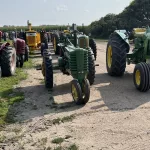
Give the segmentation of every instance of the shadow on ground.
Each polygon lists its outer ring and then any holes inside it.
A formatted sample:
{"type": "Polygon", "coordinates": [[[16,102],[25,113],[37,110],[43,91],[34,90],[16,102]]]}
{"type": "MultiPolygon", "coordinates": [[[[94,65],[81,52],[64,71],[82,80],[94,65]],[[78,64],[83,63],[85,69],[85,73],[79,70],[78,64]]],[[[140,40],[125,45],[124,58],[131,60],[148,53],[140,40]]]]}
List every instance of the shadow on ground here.
{"type": "Polygon", "coordinates": [[[55,102],[54,97],[55,96],[59,96],[70,93],[70,84],[68,83],[66,84],[65,84],[54,86],[53,90],[47,90],[44,85],[39,85],[26,87],[17,89],[19,91],[23,91],[25,94],[25,100],[22,101],[11,106],[10,107],[7,116],[9,118],[14,118],[14,120],[19,121],[23,121],[37,117],[43,116],[47,114],[52,114],[52,115],[56,113],[67,112],[76,110],[81,108],[84,106],[77,106],[72,99],[68,100],[64,99],[61,104],[53,103],[55,102]]]}
{"type": "Polygon", "coordinates": [[[96,88],[100,93],[102,98],[101,99],[97,99],[93,101],[92,100],[92,104],[94,102],[104,101],[104,105],[98,105],[90,108],[93,109],[98,109],[102,107],[107,106],[109,110],[114,111],[126,111],[135,109],[144,104],[149,102],[150,101],[149,96],[150,98],[150,92],[143,93],[138,91],[135,87],[133,82],[133,78],[132,74],[126,73],[125,74],[123,77],[111,77],[107,74],[97,74],[96,76],[96,80],[94,85],[96,88]]]}

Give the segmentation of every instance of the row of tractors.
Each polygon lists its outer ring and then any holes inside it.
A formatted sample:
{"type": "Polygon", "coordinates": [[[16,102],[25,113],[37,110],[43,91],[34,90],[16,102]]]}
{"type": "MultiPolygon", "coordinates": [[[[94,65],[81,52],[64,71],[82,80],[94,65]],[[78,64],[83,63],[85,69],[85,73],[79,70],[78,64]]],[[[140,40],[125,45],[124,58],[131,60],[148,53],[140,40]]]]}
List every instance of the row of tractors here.
{"type": "MultiPolygon", "coordinates": [[[[74,78],[71,83],[71,91],[74,101],[78,104],[85,104],[89,101],[90,95],[90,85],[94,84],[95,74],[95,68],[96,66],[95,62],[97,55],[97,51],[96,44],[94,40],[88,36],[84,34],[79,32],[75,24],[74,23],[71,30],[65,30],[60,32],[56,32],[52,34],[52,43],[54,48],[54,52],[58,57],[58,65],[53,66],[52,61],[52,55],[48,49],[47,49],[43,43],[41,47],[41,52],[43,57],[42,70],[43,75],[45,80],[45,84],[47,88],[53,88],[53,69],[59,69],[63,74],[70,75],[74,78]]],[[[150,64],[149,66],[150,58],[150,28],[136,28],[133,30],[134,40],[133,38],[134,44],[134,48],[131,50],[129,42],[129,34],[124,30],[116,30],[110,35],[106,51],[106,65],[107,71],[110,76],[123,76],[126,68],[126,64],[136,64],[133,74],[133,81],[135,86],[139,91],[144,92],[148,91],[150,88],[150,64]]]]}
{"type": "MultiPolygon", "coordinates": [[[[78,31],[76,24],[73,24],[71,29],[62,31],[56,31],[49,34],[54,50],[55,55],[58,55],[58,64],[53,66],[52,59],[52,55],[48,47],[48,34],[43,31],[39,33],[31,29],[31,25],[29,22],[29,31],[22,35],[22,39],[16,39],[14,42],[14,48],[10,47],[9,43],[2,44],[0,48],[0,61],[1,71],[3,76],[8,76],[14,74],[16,64],[19,68],[23,66],[23,62],[28,60],[28,52],[37,49],[41,49],[41,54],[43,59],[42,66],[42,73],[44,77],[45,81],[45,86],[48,88],[53,88],[54,82],[53,70],[58,69],[65,75],[70,75],[74,78],[71,83],[71,91],[74,101],[78,104],[85,104],[89,101],[90,95],[90,85],[94,84],[95,76],[95,68],[97,65],[95,63],[97,56],[97,48],[94,39],[78,31]],[[21,50],[21,45],[25,45],[25,50],[22,48],[21,50]]],[[[133,74],[133,81],[135,86],[139,91],[144,92],[148,91],[150,88],[150,64],[149,66],[150,58],[150,27],[146,28],[136,28],[133,30],[134,40],[134,48],[131,50],[129,42],[129,34],[124,30],[116,30],[110,35],[106,51],[106,65],[107,71],[110,76],[123,76],[126,68],[126,64],[136,64],[133,74]]]]}
{"type": "Polygon", "coordinates": [[[85,104],[89,101],[90,95],[90,85],[94,84],[95,74],[95,62],[97,55],[97,51],[96,44],[94,40],[88,36],[78,31],[77,28],[76,24],[73,24],[71,29],[70,30],[58,31],[52,33],[51,36],[52,43],[54,50],[55,55],[58,55],[58,65],[53,66],[52,59],[52,55],[49,50],[50,49],[45,49],[45,44],[43,43],[41,47],[41,53],[43,57],[42,70],[43,75],[45,80],[45,86],[48,88],[53,88],[54,83],[53,82],[54,79],[53,74],[53,70],[58,69],[64,74],[66,75],[70,75],[74,78],[73,79],[71,83],[71,91],[73,98],[77,105],[78,104],[85,104]]]}
{"type": "Polygon", "coordinates": [[[1,76],[5,77],[10,76],[15,74],[16,67],[18,67],[22,68],[25,61],[28,61],[29,51],[29,49],[27,45],[26,45],[24,40],[17,38],[16,40],[15,38],[13,42],[11,46],[11,44],[7,42],[3,43],[0,43],[0,78],[1,76]]]}
{"type": "Polygon", "coordinates": [[[146,28],[134,28],[132,33],[133,37],[133,43],[134,48],[132,50],[129,43],[129,39],[130,35],[128,34],[127,34],[126,30],[117,30],[112,33],[109,38],[108,45],[107,43],[106,58],[106,65],[108,73],[111,76],[123,76],[126,68],[126,64],[130,65],[131,64],[135,64],[135,67],[133,73],[133,81],[135,86],[139,91],[144,92],[148,91],[150,88],[150,40],[150,28],[148,27],[146,28]]]}
{"type": "Polygon", "coordinates": [[[12,44],[11,44],[7,42],[1,42],[0,45],[0,76],[10,76],[15,74],[16,67],[18,67],[22,68],[24,64],[24,62],[28,61],[29,56],[29,52],[30,52],[33,50],[38,49],[41,47],[41,43],[44,43],[47,47],[44,48],[48,48],[48,36],[44,31],[39,32],[39,33],[33,30],[31,30],[31,23],[28,23],[28,26],[29,30],[25,32],[20,32],[18,38],[14,38],[12,41],[12,44]]]}

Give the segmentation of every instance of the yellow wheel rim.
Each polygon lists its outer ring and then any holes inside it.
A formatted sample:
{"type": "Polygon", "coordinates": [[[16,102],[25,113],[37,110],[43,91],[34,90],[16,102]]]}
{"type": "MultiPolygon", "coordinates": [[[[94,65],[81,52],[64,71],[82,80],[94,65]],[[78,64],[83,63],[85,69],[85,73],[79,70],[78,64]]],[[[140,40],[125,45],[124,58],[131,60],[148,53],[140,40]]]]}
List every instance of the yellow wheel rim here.
{"type": "Polygon", "coordinates": [[[78,95],[76,87],[73,85],[72,86],[72,95],[75,101],[79,100],[78,99],[78,95]]]}
{"type": "Polygon", "coordinates": [[[107,56],[107,64],[109,68],[111,68],[112,62],[112,47],[110,46],[108,47],[107,56]]]}
{"type": "Polygon", "coordinates": [[[139,86],[141,82],[141,74],[139,70],[137,70],[135,74],[135,75],[136,84],[139,86]]]}
{"type": "Polygon", "coordinates": [[[56,38],[54,36],[54,51],[56,51],[56,38]]]}

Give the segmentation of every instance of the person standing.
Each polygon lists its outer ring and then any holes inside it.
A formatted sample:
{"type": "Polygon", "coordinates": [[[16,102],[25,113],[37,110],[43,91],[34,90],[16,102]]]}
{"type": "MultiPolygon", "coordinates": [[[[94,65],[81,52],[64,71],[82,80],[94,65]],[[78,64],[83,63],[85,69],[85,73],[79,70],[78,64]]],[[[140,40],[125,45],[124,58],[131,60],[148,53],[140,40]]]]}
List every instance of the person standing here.
{"type": "Polygon", "coordinates": [[[2,40],[2,31],[0,31],[0,43],[2,40]]]}
{"type": "Polygon", "coordinates": [[[4,41],[6,41],[6,33],[5,31],[3,35],[4,41]]]}

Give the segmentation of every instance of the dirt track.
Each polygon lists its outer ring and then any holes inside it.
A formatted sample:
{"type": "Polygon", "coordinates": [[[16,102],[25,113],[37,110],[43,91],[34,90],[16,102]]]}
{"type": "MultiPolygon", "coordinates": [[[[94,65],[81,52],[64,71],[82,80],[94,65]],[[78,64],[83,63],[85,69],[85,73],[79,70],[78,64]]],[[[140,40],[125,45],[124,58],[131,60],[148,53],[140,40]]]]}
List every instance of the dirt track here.
{"type": "MultiPolygon", "coordinates": [[[[53,149],[58,146],[50,142],[55,138],[60,137],[64,138],[69,135],[69,137],[62,143],[62,147],[67,147],[74,143],[79,146],[79,150],[112,150],[110,149],[119,150],[146,150],[150,149],[150,106],[150,92],[144,93],[140,93],[135,89],[132,78],[132,74],[134,66],[133,65],[127,66],[125,75],[121,78],[109,77],[106,72],[105,61],[105,51],[107,43],[103,42],[104,43],[97,43],[98,49],[98,57],[96,62],[101,66],[96,67],[96,77],[94,85],[91,88],[91,97],[89,102],[84,106],[76,106],[72,101],[72,97],[70,93],[70,81],[73,79],[69,76],[62,75],[59,71],[55,71],[54,77],[55,81],[55,86],[53,91],[47,91],[42,82],[43,77],[41,71],[37,71],[36,69],[31,69],[27,71],[29,75],[28,79],[20,83],[19,88],[21,91],[25,92],[25,100],[17,104],[13,105],[10,109],[10,113],[15,114],[15,119],[21,122],[16,124],[7,126],[0,134],[3,134],[5,139],[0,147],[5,147],[6,150],[19,150],[24,148],[26,150],[43,150],[49,147],[53,149]],[[53,119],[66,117],[73,114],[76,117],[72,120],[58,125],[53,125],[53,119]]],[[[34,63],[39,64],[41,63],[41,58],[34,58],[34,63]]],[[[54,58],[54,63],[56,62],[56,58],[54,58]]]]}

